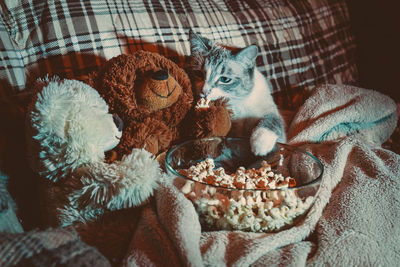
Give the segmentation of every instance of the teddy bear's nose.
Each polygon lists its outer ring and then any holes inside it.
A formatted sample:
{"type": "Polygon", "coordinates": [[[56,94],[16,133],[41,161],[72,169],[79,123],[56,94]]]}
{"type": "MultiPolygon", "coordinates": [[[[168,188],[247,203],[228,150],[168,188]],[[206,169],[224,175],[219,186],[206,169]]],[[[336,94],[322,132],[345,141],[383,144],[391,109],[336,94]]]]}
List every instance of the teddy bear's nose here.
{"type": "Polygon", "coordinates": [[[154,72],[152,76],[152,79],[155,80],[160,81],[169,79],[168,78],[168,72],[166,70],[162,69],[161,70],[154,72]]]}
{"type": "Polygon", "coordinates": [[[122,132],[123,126],[123,122],[122,120],[118,115],[114,114],[113,115],[113,120],[119,131],[122,132]]]}

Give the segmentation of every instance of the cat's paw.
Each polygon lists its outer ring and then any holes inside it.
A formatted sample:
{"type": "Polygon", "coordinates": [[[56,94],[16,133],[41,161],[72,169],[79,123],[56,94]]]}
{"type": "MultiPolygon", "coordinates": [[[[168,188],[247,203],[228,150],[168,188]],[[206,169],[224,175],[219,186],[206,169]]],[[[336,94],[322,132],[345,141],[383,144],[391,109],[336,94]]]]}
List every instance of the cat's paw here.
{"type": "Polygon", "coordinates": [[[258,156],[262,156],[268,154],[274,147],[277,141],[278,137],[274,132],[269,130],[265,128],[258,128],[253,131],[253,132],[250,138],[250,142],[252,153],[258,156]]]}

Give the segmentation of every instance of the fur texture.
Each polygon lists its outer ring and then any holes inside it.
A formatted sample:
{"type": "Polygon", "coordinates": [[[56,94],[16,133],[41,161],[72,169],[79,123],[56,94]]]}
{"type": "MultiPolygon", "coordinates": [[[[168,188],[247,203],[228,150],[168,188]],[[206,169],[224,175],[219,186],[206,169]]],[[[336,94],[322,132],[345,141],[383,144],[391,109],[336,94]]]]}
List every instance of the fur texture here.
{"type": "Polygon", "coordinates": [[[113,119],[112,115],[108,113],[108,107],[97,91],[82,82],[71,80],[38,80],[37,87],[38,92],[31,105],[28,114],[28,132],[27,139],[30,149],[30,161],[34,170],[48,180],[44,183],[44,191],[47,195],[48,215],[57,217],[53,220],[55,225],[67,225],[77,221],[84,222],[95,219],[106,211],[117,210],[137,206],[143,203],[153,192],[161,175],[161,170],[153,155],[142,149],[134,149],[120,160],[110,164],[105,162],[105,151],[117,145],[121,134],[113,119]]]}
{"type": "Polygon", "coordinates": [[[150,197],[157,186],[157,181],[161,175],[161,171],[158,162],[154,160],[154,156],[144,149],[134,149],[132,153],[123,157],[121,161],[117,161],[112,164],[108,164],[103,162],[97,162],[77,169],[72,175],[71,179],[65,183],[66,187],[70,188],[67,202],[59,211],[60,220],[63,224],[67,224],[72,221],[77,221],[81,222],[92,221],[105,211],[112,211],[124,209],[141,205],[146,200],[150,197]]]}
{"type": "Polygon", "coordinates": [[[206,108],[194,108],[188,116],[188,120],[187,124],[192,126],[186,130],[191,131],[187,134],[196,138],[204,138],[214,136],[226,136],[231,128],[231,117],[232,113],[227,107],[227,102],[221,99],[219,99],[209,103],[209,106],[206,108]]]}

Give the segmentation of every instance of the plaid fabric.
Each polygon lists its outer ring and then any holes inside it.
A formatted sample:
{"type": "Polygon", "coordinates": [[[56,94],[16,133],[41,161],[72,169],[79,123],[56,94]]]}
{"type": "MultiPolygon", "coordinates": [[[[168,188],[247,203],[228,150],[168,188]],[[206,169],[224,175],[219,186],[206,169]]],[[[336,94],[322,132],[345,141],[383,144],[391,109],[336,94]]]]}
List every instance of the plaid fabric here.
{"type": "Polygon", "coordinates": [[[274,92],[283,92],[281,100],[287,104],[291,102],[302,89],[308,89],[323,83],[349,83],[354,84],[357,80],[354,39],[350,31],[348,11],[344,0],[256,0],[171,0],[167,1],[151,0],[101,0],[79,1],[55,0],[50,1],[16,0],[5,0],[1,8],[0,30],[0,78],[6,79],[12,88],[23,89],[29,80],[49,74],[57,74],[62,77],[79,78],[93,70],[97,70],[105,60],[122,53],[131,53],[138,50],[145,50],[161,53],[183,67],[186,56],[190,54],[188,32],[190,28],[210,39],[240,47],[252,44],[258,45],[261,51],[256,63],[266,76],[274,92]]]}
{"type": "Polygon", "coordinates": [[[15,234],[0,232],[0,266],[4,267],[15,266],[36,266],[40,267],[55,266],[86,266],[111,267],[111,263],[96,249],[87,245],[80,240],[78,234],[71,226],[67,228],[47,229],[43,231],[35,230],[28,232],[15,234]]]}

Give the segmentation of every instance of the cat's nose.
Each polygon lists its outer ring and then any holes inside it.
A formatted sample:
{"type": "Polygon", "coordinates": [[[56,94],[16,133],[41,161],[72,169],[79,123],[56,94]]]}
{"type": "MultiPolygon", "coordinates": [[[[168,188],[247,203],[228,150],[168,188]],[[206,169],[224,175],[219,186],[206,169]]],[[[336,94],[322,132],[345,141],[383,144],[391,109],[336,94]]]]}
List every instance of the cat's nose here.
{"type": "Polygon", "coordinates": [[[207,84],[204,84],[203,88],[202,89],[202,93],[199,95],[204,98],[205,98],[209,95],[211,91],[211,87],[207,84]]]}

